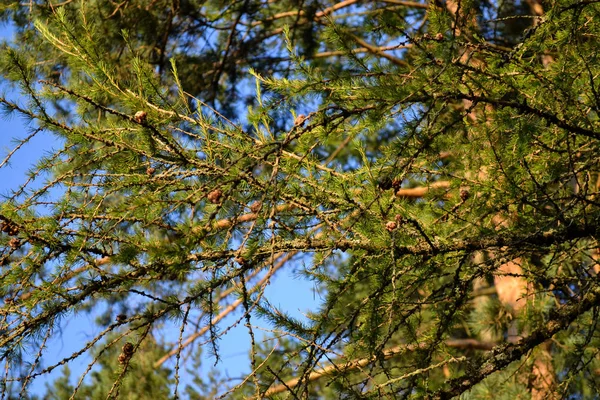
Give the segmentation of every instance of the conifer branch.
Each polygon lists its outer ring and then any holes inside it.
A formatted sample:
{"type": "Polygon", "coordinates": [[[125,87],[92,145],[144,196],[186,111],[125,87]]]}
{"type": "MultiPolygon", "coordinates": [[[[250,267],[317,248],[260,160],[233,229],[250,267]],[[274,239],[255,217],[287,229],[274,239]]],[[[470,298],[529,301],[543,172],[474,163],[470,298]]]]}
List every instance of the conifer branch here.
{"type": "MultiPolygon", "coordinates": [[[[376,361],[385,360],[399,356],[405,353],[428,349],[430,344],[426,343],[422,343],[418,345],[411,345],[399,346],[392,348],[384,349],[381,356],[369,358],[363,358],[341,363],[333,363],[329,366],[313,372],[303,379],[303,382],[311,382],[326,377],[341,374],[364,367],[376,361]]],[[[453,348],[481,350],[490,350],[494,348],[495,343],[486,343],[471,339],[453,339],[442,342],[445,346],[453,348]]],[[[300,378],[295,378],[285,382],[280,385],[269,388],[264,394],[265,398],[271,396],[288,391],[296,387],[300,382],[300,378]]]]}
{"type": "Polygon", "coordinates": [[[566,329],[579,317],[598,305],[600,298],[600,289],[595,288],[583,296],[578,303],[564,306],[551,315],[550,319],[545,322],[528,336],[515,344],[506,344],[495,347],[483,360],[470,362],[466,369],[472,374],[451,380],[448,385],[450,388],[431,393],[433,399],[450,399],[467,391],[493,373],[502,369],[517,360],[561,331],[566,329]]]}

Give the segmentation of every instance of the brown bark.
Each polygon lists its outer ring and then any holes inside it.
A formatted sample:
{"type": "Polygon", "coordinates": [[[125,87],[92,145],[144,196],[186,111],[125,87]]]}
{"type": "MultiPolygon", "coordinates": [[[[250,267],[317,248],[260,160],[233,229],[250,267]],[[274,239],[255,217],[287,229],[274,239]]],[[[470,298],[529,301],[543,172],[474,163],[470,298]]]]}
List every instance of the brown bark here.
{"type": "Polygon", "coordinates": [[[549,348],[549,342],[547,342],[541,346],[541,351],[537,354],[532,367],[531,394],[532,400],[557,400],[561,397],[556,392],[556,387],[555,372],[552,363],[552,357],[549,348]]]}

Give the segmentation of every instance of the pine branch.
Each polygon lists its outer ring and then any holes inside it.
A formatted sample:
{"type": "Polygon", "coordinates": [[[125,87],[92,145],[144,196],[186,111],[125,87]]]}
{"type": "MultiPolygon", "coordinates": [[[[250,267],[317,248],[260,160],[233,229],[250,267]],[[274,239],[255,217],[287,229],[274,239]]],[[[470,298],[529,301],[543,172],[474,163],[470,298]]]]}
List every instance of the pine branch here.
{"type": "Polygon", "coordinates": [[[600,301],[600,288],[596,288],[585,294],[578,303],[566,305],[551,314],[551,318],[525,338],[514,344],[505,344],[497,346],[493,349],[489,353],[483,360],[470,362],[466,367],[466,371],[472,371],[469,375],[453,379],[448,384],[449,388],[430,393],[433,399],[451,399],[467,391],[493,373],[501,370],[513,362],[519,360],[522,356],[553,337],[557,333],[568,328],[576,319],[598,305],[600,301]]]}
{"type": "MultiPolygon", "coordinates": [[[[428,349],[430,345],[429,343],[422,343],[417,345],[412,344],[404,346],[399,346],[383,350],[382,356],[375,356],[368,358],[364,358],[341,363],[333,362],[331,365],[316,371],[311,372],[308,376],[303,378],[302,383],[311,382],[326,377],[341,374],[361,368],[380,360],[387,360],[393,357],[399,356],[405,353],[428,349]]],[[[445,346],[453,348],[480,350],[492,350],[496,344],[492,343],[481,342],[474,339],[450,339],[443,342],[445,346]]],[[[293,378],[277,386],[269,388],[263,395],[267,397],[290,390],[298,385],[301,380],[300,378],[293,378]]]]}

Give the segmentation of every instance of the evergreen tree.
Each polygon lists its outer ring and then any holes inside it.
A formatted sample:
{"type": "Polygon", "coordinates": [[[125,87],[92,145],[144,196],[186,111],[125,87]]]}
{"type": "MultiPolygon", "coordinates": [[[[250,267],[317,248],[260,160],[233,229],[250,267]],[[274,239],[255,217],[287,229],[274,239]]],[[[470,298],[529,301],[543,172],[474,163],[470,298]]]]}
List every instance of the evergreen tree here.
{"type": "MultiPolygon", "coordinates": [[[[32,167],[30,180],[6,195],[0,206],[2,224],[0,341],[4,396],[28,396],[32,381],[80,357],[89,356],[91,366],[72,380],[73,369],[48,387],[48,398],[217,398],[533,398],[596,398],[598,391],[599,218],[598,196],[600,189],[598,97],[600,6],[590,1],[525,2],[299,1],[131,1],[119,2],[3,3],[3,17],[18,26],[17,41],[3,45],[0,61],[3,83],[19,88],[19,97],[0,96],[4,111],[28,118],[32,136],[50,134],[59,144],[32,167]],[[272,304],[265,291],[274,275],[293,267],[323,295],[322,304],[303,321],[272,304]],[[239,381],[226,381],[215,371],[199,374],[198,348],[220,357],[219,339],[238,323],[247,329],[250,373],[239,381]],[[47,342],[61,335],[65,315],[93,312],[102,330],[57,362],[45,360],[47,342]],[[273,337],[264,338],[257,326],[268,325],[273,337]]],[[[14,148],[25,152],[27,138],[14,148]]]]}

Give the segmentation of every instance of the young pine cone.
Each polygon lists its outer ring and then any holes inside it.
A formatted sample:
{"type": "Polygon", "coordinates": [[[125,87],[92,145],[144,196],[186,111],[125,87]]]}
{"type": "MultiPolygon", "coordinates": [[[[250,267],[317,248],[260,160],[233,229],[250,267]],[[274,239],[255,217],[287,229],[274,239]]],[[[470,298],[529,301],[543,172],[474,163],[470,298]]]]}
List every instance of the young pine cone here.
{"type": "Polygon", "coordinates": [[[9,221],[4,221],[0,229],[1,230],[11,236],[16,236],[19,232],[19,228],[14,224],[9,221]]]}
{"type": "Polygon", "coordinates": [[[261,210],[262,204],[260,201],[256,201],[250,205],[250,209],[252,213],[256,213],[261,210]]]}
{"type": "Polygon", "coordinates": [[[246,259],[240,256],[234,258],[234,261],[240,265],[241,266],[245,266],[247,263],[246,259]]]}
{"type": "Polygon", "coordinates": [[[307,118],[304,114],[301,114],[297,116],[294,121],[294,126],[298,127],[303,125],[307,118]]]}
{"type": "Polygon", "coordinates": [[[134,115],[133,120],[134,118],[134,121],[140,124],[142,124],[146,122],[147,118],[147,113],[144,111],[137,111],[134,115]]]}
{"type": "Polygon", "coordinates": [[[218,204],[219,203],[221,199],[223,194],[222,190],[218,189],[215,189],[208,194],[207,197],[210,202],[214,204],[218,204]]]}
{"type": "Polygon", "coordinates": [[[134,346],[132,343],[128,342],[122,347],[122,354],[125,354],[126,356],[130,356],[132,355],[134,350],[134,346]]]}
{"type": "Polygon", "coordinates": [[[398,226],[397,222],[393,221],[388,221],[385,226],[385,229],[389,231],[389,232],[393,232],[397,227],[398,226]]]}
{"type": "Polygon", "coordinates": [[[466,201],[470,196],[469,190],[463,189],[461,190],[460,191],[460,197],[462,201],[466,201]]]}

